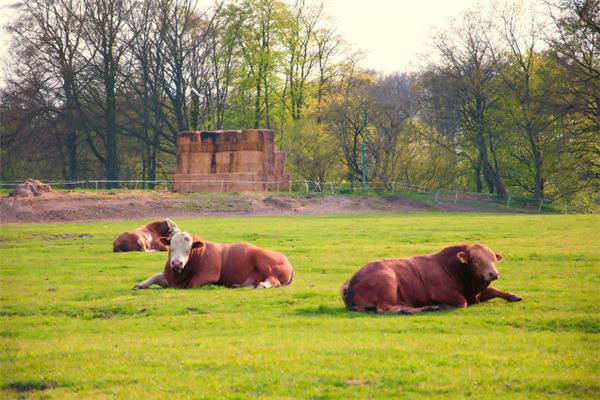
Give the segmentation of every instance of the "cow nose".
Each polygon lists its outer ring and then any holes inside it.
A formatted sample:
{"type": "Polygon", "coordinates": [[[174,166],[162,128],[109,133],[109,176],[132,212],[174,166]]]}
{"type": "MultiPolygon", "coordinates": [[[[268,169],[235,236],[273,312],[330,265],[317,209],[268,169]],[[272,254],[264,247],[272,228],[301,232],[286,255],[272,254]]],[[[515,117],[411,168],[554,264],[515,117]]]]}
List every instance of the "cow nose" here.
{"type": "Polygon", "coordinates": [[[495,280],[499,278],[499,274],[498,273],[490,272],[489,275],[489,279],[491,280],[495,280]]]}
{"type": "Polygon", "coordinates": [[[171,263],[172,267],[176,269],[181,269],[182,267],[182,262],[179,260],[172,260],[171,263]]]}

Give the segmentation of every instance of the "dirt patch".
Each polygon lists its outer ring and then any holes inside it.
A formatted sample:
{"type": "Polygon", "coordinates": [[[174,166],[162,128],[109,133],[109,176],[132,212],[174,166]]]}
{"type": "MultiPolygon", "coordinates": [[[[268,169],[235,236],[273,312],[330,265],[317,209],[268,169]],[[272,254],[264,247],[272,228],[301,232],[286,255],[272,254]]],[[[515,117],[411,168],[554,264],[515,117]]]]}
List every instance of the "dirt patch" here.
{"type": "Polygon", "coordinates": [[[293,205],[288,202],[281,199],[269,196],[270,197],[266,197],[263,201],[266,205],[281,210],[289,210],[293,209],[293,205]]]}
{"type": "Polygon", "coordinates": [[[382,212],[441,211],[482,211],[458,205],[424,202],[399,196],[381,197],[346,195],[331,196],[318,194],[304,195],[281,193],[205,193],[181,194],[158,190],[154,191],[142,191],[125,190],[109,192],[49,192],[42,196],[34,197],[0,197],[0,224],[77,222],[136,219],[157,219],[181,217],[208,216],[329,214],[382,212]]]}
{"type": "Polygon", "coordinates": [[[55,235],[45,236],[44,239],[47,240],[58,240],[76,238],[89,237],[93,237],[93,235],[83,233],[85,234],[65,234],[55,235]]]}

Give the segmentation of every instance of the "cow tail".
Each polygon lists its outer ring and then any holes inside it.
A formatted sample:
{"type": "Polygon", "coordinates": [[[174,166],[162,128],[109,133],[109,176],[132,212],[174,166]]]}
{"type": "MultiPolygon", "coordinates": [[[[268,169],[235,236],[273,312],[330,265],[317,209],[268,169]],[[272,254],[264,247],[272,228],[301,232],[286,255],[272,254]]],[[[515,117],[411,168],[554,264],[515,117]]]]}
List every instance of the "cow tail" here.
{"type": "Polygon", "coordinates": [[[351,311],[355,309],[355,305],[353,300],[352,291],[352,280],[347,280],[342,286],[340,292],[342,298],[345,305],[347,309],[351,311]]]}

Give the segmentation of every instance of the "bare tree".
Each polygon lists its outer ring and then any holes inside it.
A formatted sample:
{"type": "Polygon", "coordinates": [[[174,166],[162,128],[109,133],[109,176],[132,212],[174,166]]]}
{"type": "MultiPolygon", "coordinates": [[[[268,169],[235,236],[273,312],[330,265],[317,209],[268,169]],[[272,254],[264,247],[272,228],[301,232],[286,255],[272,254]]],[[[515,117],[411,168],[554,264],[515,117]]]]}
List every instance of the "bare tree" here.
{"type": "Polygon", "coordinates": [[[91,83],[88,87],[88,94],[90,102],[87,111],[92,114],[102,116],[98,118],[90,118],[90,129],[86,130],[88,143],[94,155],[104,165],[108,188],[118,186],[115,181],[119,179],[120,161],[119,157],[117,116],[118,112],[118,96],[123,84],[126,67],[125,58],[128,52],[132,36],[126,29],[126,22],[129,18],[133,4],[128,0],[83,0],[86,13],[82,21],[87,47],[84,53],[89,66],[91,83]]]}
{"type": "Polygon", "coordinates": [[[82,72],[86,66],[81,61],[80,55],[83,45],[82,25],[80,23],[85,11],[79,2],[74,0],[59,0],[54,1],[38,0],[23,3],[21,18],[11,26],[15,51],[20,55],[15,59],[26,62],[27,73],[14,79],[12,84],[19,85],[24,84],[31,87],[31,79],[28,83],[27,75],[38,82],[37,88],[45,106],[38,111],[51,123],[61,125],[55,136],[59,144],[58,149],[64,160],[63,177],[67,180],[76,180],[78,176],[78,154],[81,143],[81,133],[79,103],[82,90],[86,83],[82,72]]]}

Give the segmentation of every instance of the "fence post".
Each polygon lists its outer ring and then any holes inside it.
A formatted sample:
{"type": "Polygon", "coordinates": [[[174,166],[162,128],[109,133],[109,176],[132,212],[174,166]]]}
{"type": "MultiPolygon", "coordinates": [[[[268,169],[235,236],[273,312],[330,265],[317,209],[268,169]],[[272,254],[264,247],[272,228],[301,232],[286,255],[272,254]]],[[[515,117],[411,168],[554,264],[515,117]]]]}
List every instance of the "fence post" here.
{"type": "Polygon", "coordinates": [[[96,194],[98,190],[98,181],[95,182],[96,194]]]}
{"type": "Polygon", "coordinates": [[[437,202],[439,194],[440,189],[438,189],[438,191],[436,193],[434,201],[437,202]]]}
{"type": "Polygon", "coordinates": [[[456,204],[458,199],[458,190],[456,190],[455,199],[454,203],[456,204]]]}
{"type": "Polygon", "coordinates": [[[221,180],[220,189],[220,193],[224,192],[223,191],[224,180],[221,180]]]}
{"type": "Polygon", "coordinates": [[[335,192],[334,187],[332,182],[330,182],[331,192],[332,190],[332,195],[335,195],[335,192]]]}
{"type": "Polygon", "coordinates": [[[507,208],[510,208],[511,196],[509,193],[507,204],[507,208]]]}
{"type": "Polygon", "coordinates": [[[306,192],[308,195],[309,191],[309,186],[307,181],[305,178],[304,182],[305,181],[306,192]]]}
{"type": "Polygon", "coordinates": [[[538,209],[538,212],[541,212],[542,209],[543,199],[541,199],[540,202],[538,209]]]}

